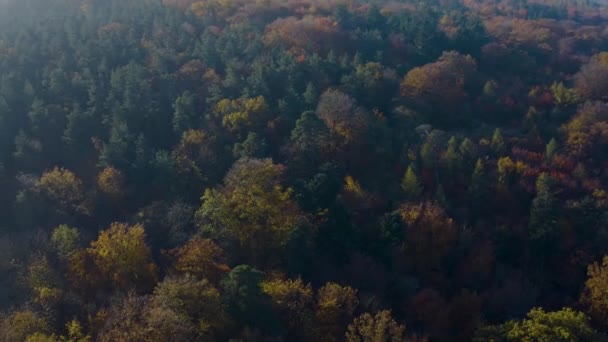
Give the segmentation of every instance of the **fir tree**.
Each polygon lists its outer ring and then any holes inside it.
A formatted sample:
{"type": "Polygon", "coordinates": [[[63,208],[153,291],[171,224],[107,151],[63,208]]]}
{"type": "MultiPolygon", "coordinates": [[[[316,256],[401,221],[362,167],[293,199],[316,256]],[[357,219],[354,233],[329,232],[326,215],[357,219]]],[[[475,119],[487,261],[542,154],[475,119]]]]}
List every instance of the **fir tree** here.
{"type": "Polygon", "coordinates": [[[558,147],[557,140],[556,142],[555,138],[552,138],[548,144],[546,146],[546,151],[545,155],[547,162],[551,163],[557,151],[558,147]]]}
{"type": "Polygon", "coordinates": [[[495,154],[501,156],[499,155],[503,155],[506,150],[506,146],[501,130],[498,128],[494,131],[491,142],[491,147],[495,154]]]}
{"type": "Polygon", "coordinates": [[[548,174],[542,173],[538,178],[536,184],[537,194],[532,203],[528,228],[529,228],[529,238],[533,241],[545,245],[554,238],[557,231],[558,213],[559,209],[554,190],[554,181],[548,174]]]}
{"type": "Polygon", "coordinates": [[[471,183],[468,190],[471,202],[471,207],[473,212],[476,217],[482,214],[487,207],[487,202],[489,198],[489,182],[485,172],[483,161],[480,159],[478,159],[475,166],[471,179],[471,183]]]}
{"type": "Polygon", "coordinates": [[[417,198],[422,194],[423,189],[414,170],[412,166],[410,165],[407,170],[401,183],[401,187],[409,200],[413,200],[417,198]]]}

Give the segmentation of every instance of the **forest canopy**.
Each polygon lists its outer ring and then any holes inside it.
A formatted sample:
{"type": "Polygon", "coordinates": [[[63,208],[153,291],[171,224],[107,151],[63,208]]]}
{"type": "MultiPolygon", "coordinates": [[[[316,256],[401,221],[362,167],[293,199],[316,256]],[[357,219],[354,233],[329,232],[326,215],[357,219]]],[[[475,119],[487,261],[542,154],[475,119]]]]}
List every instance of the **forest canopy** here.
{"type": "Polygon", "coordinates": [[[0,0],[0,342],[89,341],[604,341],[608,338],[608,5],[601,1],[576,0],[0,0]]]}

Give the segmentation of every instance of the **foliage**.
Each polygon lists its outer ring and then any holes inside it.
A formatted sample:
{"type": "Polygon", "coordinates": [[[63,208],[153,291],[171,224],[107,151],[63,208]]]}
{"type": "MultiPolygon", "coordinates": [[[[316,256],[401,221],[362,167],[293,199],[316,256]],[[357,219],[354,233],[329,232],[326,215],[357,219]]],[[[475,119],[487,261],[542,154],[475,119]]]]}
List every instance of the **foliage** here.
{"type": "Polygon", "coordinates": [[[314,315],[312,310],[313,292],[310,284],[304,284],[301,279],[291,280],[277,280],[264,281],[261,285],[262,291],[269,296],[275,311],[277,312],[286,330],[286,335],[291,338],[306,339],[313,339],[312,332],[314,328],[314,315]]]}
{"type": "Polygon", "coordinates": [[[328,283],[319,289],[317,298],[316,311],[315,315],[318,323],[317,338],[322,341],[336,341],[342,338],[341,334],[352,319],[355,311],[359,303],[356,290],[352,288],[334,283],[328,283]]]}
{"type": "Polygon", "coordinates": [[[608,180],[606,173],[608,153],[608,5],[601,1],[500,0],[396,0],[55,0],[0,0],[0,341],[373,341],[390,340],[471,341],[478,326],[477,341],[605,340],[595,332],[607,329],[604,256],[608,255],[608,180]]]}
{"type": "Polygon", "coordinates": [[[72,172],[66,169],[56,167],[53,169],[46,172],[41,176],[36,185],[40,192],[63,209],[77,212],[86,211],[86,207],[84,207],[85,195],[82,181],[72,172]]]}
{"type": "Polygon", "coordinates": [[[418,198],[422,192],[423,189],[411,165],[410,165],[407,170],[402,180],[401,185],[402,190],[406,193],[407,198],[414,199],[418,198]]]}
{"type": "Polygon", "coordinates": [[[72,253],[78,249],[80,240],[79,242],[80,235],[77,228],[73,228],[66,225],[60,225],[53,230],[50,241],[52,246],[59,257],[67,260],[72,253]]]}
{"type": "Polygon", "coordinates": [[[583,300],[589,307],[591,317],[599,322],[604,326],[608,323],[608,310],[607,293],[608,289],[607,285],[608,271],[608,258],[604,257],[602,263],[594,263],[589,266],[587,272],[588,278],[585,284],[585,291],[582,297],[583,300]]]}
{"type": "Polygon", "coordinates": [[[48,333],[51,329],[47,321],[32,310],[24,309],[26,310],[15,311],[8,316],[2,318],[0,331],[2,332],[1,337],[3,341],[25,341],[28,337],[37,333],[41,334],[48,333]]]}
{"type": "Polygon", "coordinates": [[[110,228],[101,232],[97,240],[91,242],[91,247],[86,250],[90,254],[99,270],[116,288],[126,290],[133,288],[145,288],[153,284],[156,278],[157,269],[155,264],[151,260],[150,250],[145,241],[145,234],[144,227],[140,225],[130,226],[124,223],[112,223],[110,228]]]}
{"type": "Polygon", "coordinates": [[[211,240],[198,237],[194,237],[184,245],[171,251],[171,256],[174,258],[173,267],[177,272],[192,275],[201,278],[207,279],[217,283],[221,279],[223,275],[229,271],[229,267],[224,262],[225,258],[223,250],[211,240]]]}
{"type": "Polygon", "coordinates": [[[528,313],[527,317],[521,321],[511,321],[496,327],[485,327],[481,329],[475,341],[548,341],[600,341],[606,338],[589,326],[588,319],[583,313],[575,311],[569,308],[565,308],[559,311],[551,312],[545,312],[543,309],[535,308],[528,313]]]}
{"type": "Polygon", "coordinates": [[[126,181],[122,173],[118,170],[112,167],[105,167],[99,174],[97,178],[97,186],[100,192],[105,195],[116,201],[123,197],[125,191],[126,181]]]}
{"type": "Polygon", "coordinates": [[[235,241],[243,250],[248,260],[257,263],[268,262],[267,258],[270,251],[286,247],[292,232],[300,225],[306,223],[306,219],[297,204],[291,200],[292,189],[282,187],[279,181],[285,167],[274,164],[268,159],[261,160],[251,159],[237,161],[226,176],[223,185],[217,189],[206,190],[203,198],[203,203],[197,214],[199,216],[201,229],[212,236],[227,238],[235,241]]]}
{"type": "Polygon", "coordinates": [[[367,313],[366,313],[356,318],[351,325],[349,325],[346,335],[346,340],[350,342],[356,342],[389,341],[393,342],[406,341],[405,334],[405,327],[399,324],[392,319],[391,312],[386,310],[376,313],[375,317],[367,313]]]}

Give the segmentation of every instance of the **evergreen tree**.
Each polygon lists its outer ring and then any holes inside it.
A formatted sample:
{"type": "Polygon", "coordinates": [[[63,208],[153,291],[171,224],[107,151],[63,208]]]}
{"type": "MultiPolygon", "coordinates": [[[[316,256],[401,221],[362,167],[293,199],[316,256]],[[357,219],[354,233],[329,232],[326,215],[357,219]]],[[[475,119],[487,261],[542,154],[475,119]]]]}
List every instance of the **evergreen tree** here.
{"type": "Polygon", "coordinates": [[[452,177],[457,175],[460,168],[461,167],[462,157],[458,151],[457,141],[455,137],[452,137],[448,142],[447,149],[443,157],[444,165],[446,169],[448,176],[452,177]]]}
{"type": "Polygon", "coordinates": [[[459,147],[459,151],[464,163],[467,168],[472,167],[475,160],[477,156],[477,149],[475,145],[471,140],[471,139],[467,137],[462,142],[459,147]]]}
{"type": "Polygon", "coordinates": [[[558,221],[559,209],[558,203],[555,194],[553,179],[546,173],[542,173],[538,178],[536,182],[536,187],[537,193],[535,198],[532,203],[530,214],[530,218],[528,227],[530,240],[540,245],[540,247],[547,247],[550,242],[555,239],[558,229],[557,225],[558,221]]]}
{"type": "Polygon", "coordinates": [[[319,95],[316,88],[312,82],[309,82],[303,95],[304,100],[309,109],[314,109],[316,106],[318,101],[319,95]]]}
{"type": "Polygon", "coordinates": [[[423,189],[421,183],[420,183],[416,174],[412,166],[410,165],[407,170],[402,180],[401,185],[402,190],[405,192],[406,197],[410,200],[414,200],[418,198],[422,193],[423,189]]]}
{"type": "Polygon", "coordinates": [[[255,133],[249,133],[246,140],[241,143],[236,143],[233,148],[233,154],[236,159],[245,158],[260,158],[264,157],[267,151],[268,147],[264,138],[255,133]]]}
{"type": "Polygon", "coordinates": [[[546,151],[545,156],[548,163],[552,162],[554,157],[557,152],[558,146],[557,141],[553,137],[548,144],[546,146],[546,151]]]}
{"type": "Polygon", "coordinates": [[[178,97],[173,105],[174,112],[173,117],[173,128],[176,133],[181,136],[184,131],[197,128],[198,125],[197,118],[195,98],[193,94],[189,91],[185,91],[182,95],[178,97]]]}
{"type": "Polygon", "coordinates": [[[496,128],[493,134],[490,146],[496,155],[499,156],[503,155],[506,151],[506,145],[500,129],[496,128]]]}
{"type": "Polygon", "coordinates": [[[441,184],[438,184],[437,187],[435,194],[435,198],[438,203],[444,208],[449,208],[449,203],[443,187],[441,184]]]}
{"type": "Polygon", "coordinates": [[[475,217],[482,215],[487,207],[489,198],[490,183],[485,172],[483,161],[480,159],[478,159],[475,166],[471,179],[471,183],[468,190],[471,202],[471,208],[473,212],[475,217]]]}
{"type": "Polygon", "coordinates": [[[435,165],[437,156],[432,142],[429,138],[422,146],[420,152],[420,156],[423,166],[428,169],[433,169],[435,165]]]}

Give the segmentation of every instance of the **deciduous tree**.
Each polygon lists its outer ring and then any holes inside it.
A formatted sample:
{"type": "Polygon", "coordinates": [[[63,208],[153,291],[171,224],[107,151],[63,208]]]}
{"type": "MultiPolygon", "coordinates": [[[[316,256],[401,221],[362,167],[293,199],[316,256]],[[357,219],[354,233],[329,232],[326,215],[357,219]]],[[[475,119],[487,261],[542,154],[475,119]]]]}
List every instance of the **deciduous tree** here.
{"type": "Polygon", "coordinates": [[[184,245],[171,251],[170,255],[174,258],[173,267],[177,272],[191,275],[203,279],[207,279],[216,284],[230,269],[225,263],[225,258],[224,251],[211,240],[198,237],[194,237],[184,245]]]}
{"type": "Polygon", "coordinates": [[[145,231],[143,226],[139,225],[130,226],[124,223],[112,223],[109,229],[102,231],[99,235],[98,239],[92,242],[90,247],[87,251],[92,257],[102,275],[108,279],[116,289],[125,290],[136,289],[144,291],[154,285],[157,275],[157,266],[152,262],[150,250],[145,241],[145,231]]]}
{"type": "Polygon", "coordinates": [[[348,327],[346,334],[346,341],[351,342],[406,342],[405,330],[405,326],[398,323],[392,318],[390,311],[384,310],[373,315],[366,313],[356,318],[348,327]]]}
{"type": "Polygon", "coordinates": [[[319,341],[338,341],[342,339],[347,326],[353,320],[353,315],[359,303],[357,296],[357,290],[347,286],[342,286],[335,283],[327,283],[318,291],[315,315],[317,320],[316,330],[319,341]]]}
{"type": "Polygon", "coordinates": [[[603,326],[608,326],[608,257],[604,257],[602,263],[594,263],[590,265],[587,270],[588,279],[585,283],[585,289],[582,296],[582,302],[588,306],[591,317],[603,326]]]}
{"type": "Polygon", "coordinates": [[[237,161],[225,177],[223,185],[215,189],[207,190],[203,196],[203,203],[197,214],[202,231],[213,236],[230,239],[238,245],[246,259],[256,264],[263,265],[277,261],[269,259],[270,255],[285,248],[292,234],[299,225],[307,224],[307,219],[298,206],[291,198],[292,190],[281,185],[281,176],[284,170],[282,165],[273,164],[270,159],[259,160],[251,159],[237,161]]]}

